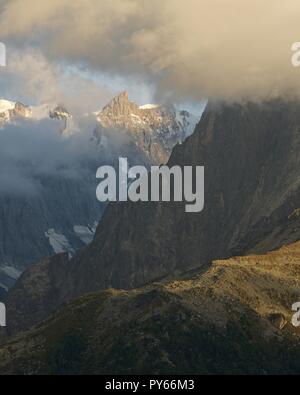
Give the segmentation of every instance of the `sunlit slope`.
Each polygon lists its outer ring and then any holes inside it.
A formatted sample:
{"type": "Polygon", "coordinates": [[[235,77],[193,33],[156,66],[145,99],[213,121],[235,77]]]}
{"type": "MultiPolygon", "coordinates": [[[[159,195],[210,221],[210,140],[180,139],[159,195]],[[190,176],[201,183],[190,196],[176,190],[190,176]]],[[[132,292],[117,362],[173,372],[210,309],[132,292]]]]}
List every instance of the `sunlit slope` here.
{"type": "Polygon", "coordinates": [[[168,279],[133,291],[117,291],[113,290],[87,295],[66,305],[55,315],[35,329],[10,340],[0,347],[0,373],[40,374],[45,373],[51,374],[148,373],[194,373],[199,374],[212,373],[256,373],[260,374],[281,373],[300,373],[300,346],[299,331],[291,325],[292,313],[291,306],[300,299],[300,241],[267,255],[240,257],[215,262],[207,271],[186,273],[177,279],[168,279]]]}

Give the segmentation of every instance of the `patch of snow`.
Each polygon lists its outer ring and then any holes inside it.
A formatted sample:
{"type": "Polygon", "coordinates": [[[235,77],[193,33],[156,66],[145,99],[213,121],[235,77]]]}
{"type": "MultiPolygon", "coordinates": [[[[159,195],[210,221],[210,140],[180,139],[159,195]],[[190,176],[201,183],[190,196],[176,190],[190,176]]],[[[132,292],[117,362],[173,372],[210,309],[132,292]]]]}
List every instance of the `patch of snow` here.
{"type": "Polygon", "coordinates": [[[199,122],[201,118],[201,116],[197,116],[190,113],[186,111],[176,111],[176,120],[179,125],[183,129],[184,133],[183,139],[185,140],[188,137],[192,135],[195,130],[196,126],[199,122]]]}
{"type": "Polygon", "coordinates": [[[4,273],[6,275],[12,279],[17,280],[20,276],[22,272],[18,270],[14,267],[7,265],[5,265],[0,267],[0,272],[4,273]]]}
{"type": "Polygon", "coordinates": [[[53,229],[49,229],[45,234],[46,238],[48,238],[50,244],[53,249],[54,253],[59,254],[59,253],[68,252],[71,254],[75,252],[74,251],[66,237],[62,234],[58,233],[53,229]]]}
{"type": "Polygon", "coordinates": [[[95,229],[87,226],[77,225],[76,224],[73,228],[73,229],[76,234],[84,244],[90,244],[93,240],[95,232],[95,229]]]}
{"type": "Polygon", "coordinates": [[[17,103],[14,102],[2,99],[0,101],[0,113],[5,112],[11,110],[13,110],[15,108],[15,104],[17,103]]]}
{"type": "Polygon", "coordinates": [[[139,109],[144,110],[154,109],[159,107],[159,105],[153,104],[145,104],[147,105],[140,106],[139,109]]]}
{"type": "Polygon", "coordinates": [[[60,111],[55,111],[55,115],[59,118],[71,118],[71,115],[67,112],[62,110],[60,111]]]}

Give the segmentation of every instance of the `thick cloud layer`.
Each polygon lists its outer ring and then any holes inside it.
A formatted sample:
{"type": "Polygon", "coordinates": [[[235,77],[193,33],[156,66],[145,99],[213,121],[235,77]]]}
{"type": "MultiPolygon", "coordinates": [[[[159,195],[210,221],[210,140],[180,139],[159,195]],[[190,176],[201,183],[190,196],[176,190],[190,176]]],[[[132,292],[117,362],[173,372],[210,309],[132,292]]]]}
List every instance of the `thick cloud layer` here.
{"type": "Polygon", "coordinates": [[[87,165],[93,162],[96,170],[97,156],[97,150],[95,145],[91,141],[93,123],[90,119],[80,120],[80,129],[85,130],[85,133],[78,133],[66,138],[61,135],[58,131],[61,126],[59,121],[49,119],[40,121],[26,121],[22,120],[19,124],[11,124],[6,126],[0,130],[0,196],[17,195],[23,196],[40,194],[42,186],[41,181],[46,182],[49,177],[53,177],[63,179],[82,179],[91,173],[87,165]]]}
{"type": "Polygon", "coordinates": [[[102,84],[96,82],[86,77],[76,69],[69,69],[60,64],[54,62],[50,62],[41,52],[38,48],[28,47],[24,49],[13,49],[9,47],[8,65],[0,71],[0,83],[2,94],[7,98],[11,98],[22,102],[26,104],[42,104],[46,103],[54,105],[62,103],[72,112],[84,114],[84,113],[99,110],[105,105],[112,96],[112,93],[102,84]]]}
{"type": "Polygon", "coordinates": [[[300,30],[299,25],[300,5],[299,0],[197,0],[75,0],[71,1],[67,0],[1,0],[0,38],[21,46],[35,45],[43,49],[48,57],[53,60],[63,59],[72,62],[78,62],[99,70],[122,75],[137,74],[150,82],[155,83],[159,94],[171,94],[179,99],[210,97],[237,99],[242,97],[263,98],[281,94],[298,94],[300,90],[300,69],[291,67],[291,46],[293,42],[300,41],[300,30]]]}

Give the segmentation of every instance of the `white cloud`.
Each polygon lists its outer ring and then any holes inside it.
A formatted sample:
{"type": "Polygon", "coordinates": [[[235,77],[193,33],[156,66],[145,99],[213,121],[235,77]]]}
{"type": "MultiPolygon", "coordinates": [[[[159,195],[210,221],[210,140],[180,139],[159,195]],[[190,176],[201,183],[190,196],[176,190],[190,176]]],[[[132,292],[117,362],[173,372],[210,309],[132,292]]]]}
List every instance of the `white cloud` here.
{"type": "Polygon", "coordinates": [[[189,98],[214,97],[237,98],[246,96],[257,97],[268,97],[276,93],[298,93],[300,86],[299,70],[291,67],[291,44],[299,39],[299,20],[300,4],[298,0],[197,0],[112,0],[40,0],[37,4],[36,0],[2,0],[2,11],[0,19],[0,36],[21,45],[35,44],[44,50],[47,57],[53,60],[64,59],[70,62],[78,62],[99,70],[122,75],[137,75],[147,81],[154,82],[160,94],[173,93],[174,97],[189,98]]]}

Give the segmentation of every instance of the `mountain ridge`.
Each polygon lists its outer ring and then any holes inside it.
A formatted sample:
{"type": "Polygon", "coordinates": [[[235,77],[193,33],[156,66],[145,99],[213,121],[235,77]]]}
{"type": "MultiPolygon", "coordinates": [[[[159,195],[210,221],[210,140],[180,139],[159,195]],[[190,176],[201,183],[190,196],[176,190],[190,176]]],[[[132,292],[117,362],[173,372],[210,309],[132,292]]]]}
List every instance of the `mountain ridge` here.
{"type": "Polygon", "coordinates": [[[292,306],[299,296],[300,270],[299,260],[300,246],[298,242],[264,255],[254,255],[213,262],[208,268],[167,278],[141,288],[128,291],[111,289],[101,292],[85,295],[64,305],[52,316],[35,328],[12,339],[4,340],[0,346],[0,374],[96,374],[260,374],[300,374],[299,328],[292,327],[292,306]]]}
{"type": "MultiPolygon", "coordinates": [[[[300,187],[298,146],[300,149],[300,102],[276,101],[261,104],[251,103],[244,105],[209,105],[195,131],[182,145],[176,145],[169,161],[169,165],[205,166],[205,207],[204,212],[192,215],[185,213],[184,203],[142,203],[110,204],[104,214],[92,243],[78,252],[68,263],[62,280],[54,285],[57,290],[50,312],[66,301],[87,293],[109,288],[132,289],[171,274],[207,266],[213,260],[251,253],[263,253],[300,240],[300,218],[296,214],[299,207],[300,187]]],[[[26,275],[26,282],[20,280],[8,296],[8,311],[15,311],[20,299],[19,289],[25,289],[24,297],[29,305],[34,305],[31,294],[34,284],[29,270],[26,275]]],[[[12,320],[17,324],[13,330],[26,329],[15,316],[12,320]]],[[[41,303],[38,308],[47,316],[50,309],[41,303]]],[[[45,290],[41,289],[37,299],[42,301],[45,290]]]]}

